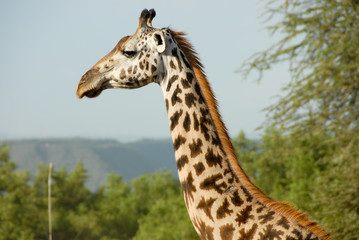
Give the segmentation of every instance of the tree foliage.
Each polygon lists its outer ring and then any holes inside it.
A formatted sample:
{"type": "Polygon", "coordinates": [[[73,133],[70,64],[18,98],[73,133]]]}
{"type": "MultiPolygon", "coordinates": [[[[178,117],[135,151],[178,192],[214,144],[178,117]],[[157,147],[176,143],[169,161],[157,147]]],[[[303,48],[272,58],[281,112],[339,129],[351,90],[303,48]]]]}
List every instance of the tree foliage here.
{"type": "MultiPolygon", "coordinates": [[[[146,174],[132,181],[132,183],[123,182],[122,177],[113,173],[108,176],[107,183],[94,192],[89,191],[85,185],[87,178],[87,172],[80,160],[73,171],[69,172],[64,168],[54,171],[52,176],[53,180],[52,189],[52,207],[53,239],[100,240],[153,239],[195,239],[197,235],[189,219],[184,202],[180,185],[172,175],[170,171],[161,171],[150,175],[146,174]]],[[[9,148],[4,145],[0,145],[0,240],[36,239],[37,240],[48,239],[48,230],[47,197],[48,167],[44,165],[39,165],[35,178],[31,178],[28,172],[16,170],[15,164],[9,160],[9,148]]]]}
{"type": "Polygon", "coordinates": [[[256,69],[262,72],[270,68],[274,63],[290,61],[291,82],[285,88],[286,95],[280,99],[277,104],[269,107],[271,124],[279,125],[289,131],[300,135],[306,126],[316,126],[331,134],[338,136],[338,141],[342,141],[339,136],[358,131],[359,126],[358,121],[359,103],[358,105],[359,80],[359,1],[355,0],[337,1],[320,1],[272,0],[266,6],[266,13],[269,19],[275,16],[281,20],[267,28],[273,33],[279,32],[285,37],[265,51],[256,54],[244,63],[240,69],[245,76],[256,69]]]}
{"type": "Polygon", "coordinates": [[[239,155],[245,167],[251,172],[256,183],[277,199],[286,199],[305,209],[325,227],[332,232],[333,239],[359,239],[359,177],[358,173],[359,149],[359,0],[326,1],[273,0],[266,3],[264,13],[269,23],[268,28],[272,34],[281,33],[282,39],[268,49],[254,55],[239,69],[246,76],[257,69],[263,77],[264,72],[278,62],[289,62],[291,79],[278,102],[267,108],[268,118],[263,127],[267,130],[261,141],[253,143],[240,134],[235,141],[239,155]]]}
{"type": "Polygon", "coordinates": [[[43,232],[46,222],[42,223],[39,218],[35,210],[41,204],[36,195],[36,191],[27,185],[30,178],[29,172],[18,172],[14,171],[16,167],[14,163],[9,160],[9,148],[4,145],[0,145],[0,222],[0,239],[8,240],[27,239],[37,239],[35,232],[43,232]]]}
{"type": "Polygon", "coordinates": [[[359,221],[359,175],[358,138],[345,148],[339,149],[327,143],[325,134],[315,133],[300,138],[285,134],[276,129],[267,129],[261,140],[255,141],[246,138],[242,131],[233,141],[241,165],[251,178],[253,182],[267,194],[277,200],[289,202],[308,213],[311,219],[316,220],[332,234],[333,239],[358,239],[359,235],[358,229],[359,221]]]}

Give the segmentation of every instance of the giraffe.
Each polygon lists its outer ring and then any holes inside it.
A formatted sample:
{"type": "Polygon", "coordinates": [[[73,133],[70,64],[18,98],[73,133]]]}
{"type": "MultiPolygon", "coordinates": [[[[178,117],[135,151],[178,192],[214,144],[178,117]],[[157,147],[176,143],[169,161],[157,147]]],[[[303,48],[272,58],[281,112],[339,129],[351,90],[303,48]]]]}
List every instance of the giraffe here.
{"type": "Polygon", "coordinates": [[[226,129],[219,114],[216,101],[198,56],[191,44],[187,40],[183,32],[177,32],[169,28],[156,29],[152,25],[152,21],[156,14],[154,10],[144,9],[140,15],[138,28],[132,36],[126,36],[121,39],[112,51],[105,56],[83,75],[78,84],[77,95],[80,99],[85,96],[90,98],[97,97],[105,89],[119,88],[124,89],[132,89],[141,87],[151,83],[157,83],[161,88],[164,95],[180,182],[183,190],[184,199],[190,219],[201,240],[219,239],[224,240],[245,240],[264,239],[277,240],[281,239],[330,240],[330,235],[314,222],[308,220],[304,213],[297,211],[288,204],[274,201],[253,184],[241,167],[236,157],[226,129]]]}

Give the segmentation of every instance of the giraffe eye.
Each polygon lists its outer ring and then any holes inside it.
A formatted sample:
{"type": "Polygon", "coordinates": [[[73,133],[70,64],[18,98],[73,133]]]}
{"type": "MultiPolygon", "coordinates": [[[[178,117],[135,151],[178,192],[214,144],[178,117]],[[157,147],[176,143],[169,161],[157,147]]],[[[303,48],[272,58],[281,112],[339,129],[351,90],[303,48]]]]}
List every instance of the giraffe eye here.
{"type": "Polygon", "coordinates": [[[136,53],[136,51],[129,51],[123,50],[122,53],[123,55],[129,58],[134,56],[136,53]]]}

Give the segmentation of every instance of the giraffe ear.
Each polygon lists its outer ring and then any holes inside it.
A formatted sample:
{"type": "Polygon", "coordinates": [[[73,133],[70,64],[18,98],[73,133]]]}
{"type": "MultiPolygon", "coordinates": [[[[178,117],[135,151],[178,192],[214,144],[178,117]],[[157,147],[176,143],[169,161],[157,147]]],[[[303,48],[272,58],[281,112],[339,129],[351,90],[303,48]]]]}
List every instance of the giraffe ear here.
{"type": "Polygon", "coordinates": [[[163,32],[160,31],[155,33],[154,32],[153,37],[154,43],[158,52],[161,53],[165,51],[166,47],[166,43],[163,32]]]}

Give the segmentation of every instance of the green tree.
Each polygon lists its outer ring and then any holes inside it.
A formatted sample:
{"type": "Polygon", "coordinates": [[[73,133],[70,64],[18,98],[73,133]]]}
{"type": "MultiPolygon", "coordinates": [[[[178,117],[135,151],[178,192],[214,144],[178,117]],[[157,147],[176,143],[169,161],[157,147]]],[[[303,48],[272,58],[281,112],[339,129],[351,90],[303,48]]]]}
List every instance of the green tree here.
{"type": "Polygon", "coordinates": [[[189,239],[196,234],[188,217],[179,182],[174,178],[171,172],[167,171],[161,171],[153,174],[145,174],[129,183],[123,182],[122,177],[113,173],[109,175],[106,185],[103,186],[94,194],[92,207],[86,216],[92,219],[87,225],[87,231],[91,233],[91,238],[83,238],[82,233],[78,239],[124,240],[129,239],[189,239]]]}
{"type": "Polygon", "coordinates": [[[274,33],[281,32],[284,38],[265,51],[257,53],[243,64],[240,71],[246,76],[254,70],[258,70],[263,77],[262,72],[270,68],[274,63],[290,61],[291,82],[285,88],[286,95],[275,104],[267,108],[270,114],[269,119],[273,125],[291,133],[299,136],[315,127],[334,137],[330,139],[340,144],[348,135],[357,134],[359,129],[358,118],[359,106],[358,101],[359,79],[359,1],[355,0],[339,1],[296,1],[272,0],[266,7],[266,13],[270,14],[269,18],[275,16],[282,20],[268,27],[274,33]]]}
{"type": "MultiPolygon", "coordinates": [[[[359,0],[327,1],[273,0],[266,3],[264,15],[268,17],[269,29],[273,34],[281,32],[282,39],[267,50],[256,54],[243,64],[240,70],[246,76],[257,69],[263,77],[263,72],[279,62],[290,62],[291,80],[285,88],[284,95],[277,103],[267,108],[269,118],[264,127],[270,129],[276,129],[280,134],[282,145],[270,146],[269,153],[259,152],[262,157],[266,154],[273,153],[277,156],[265,156],[266,162],[271,165],[279,161],[280,167],[285,166],[285,177],[291,175],[294,181],[280,186],[289,189],[289,199],[299,199],[299,206],[303,206],[325,226],[331,232],[334,239],[359,239],[359,177],[358,173],[359,151],[359,114],[359,0]],[[313,199],[307,203],[302,201],[313,199]]],[[[278,135],[268,132],[263,137],[276,139],[278,135]]],[[[264,152],[267,140],[263,140],[263,146],[257,146],[264,152]]],[[[284,175],[281,170],[279,174],[284,175]]]]}
{"type": "Polygon", "coordinates": [[[154,203],[151,207],[149,213],[143,216],[139,221],[139,228],[133,240],[143,240],[147,239],[160,240],[199,239],[189,218],[183,198],[182,194],[179,189],[178,193],[159,200],[154,203]]]}
{"type": "Polygon", "coordinates": [[[108,176],[107,183],[98,190],[96,194],[98,196],[93,213],[94,218],[92,221],[93,225],[94,239],[110,240],[121,239],[129,239],[134,236],[138,227],[137,216],[131,205],[129,198],[131,187],[128,183],[123,182],[122,177],[113,173],[108,176]]]}
{"type": "Polygon", "coordinates": [[[63,168],[54,172],[53,175],[52,196],[53,205],[53,235],[60,239],[84,239],[89,238],[92,236],[91,232],[85,231],[89,229],[89,224],[92,220],[88,217],[93,204],[94,204],[91,192],[86,188],[85,184],[87,177],[87,171],[85,170],[81,161],[79,161],[72,172],[68,172],[63,168]]]}
{"type": "Polygon", "coordinates": [[[132,198],[136,206],[141,206],[140,208],[136,207],[139,211],[139,228],[133,240],[143,240],[147,239],[160,240],[197,239],[198,237],[190,220],[185,206],[181,188],[179,181],[175,180],[171,172],[167,171],[163,171],[149,175],[144,175],[139,178],[134,180],[132,184],[134,188],[132,198]]]}
{"type": "Polygon", "coordinates": [[[38,203],[36,193],[32,187],[28,185],[30,178],[29,172],[21,171],[16,171],[16,167],[14,163],[9,160],[9,147],[0,144],[0,224],[0,239],[8,240],[29,239],[47,239],[46,231],[48,223],[43,221],[41,212],[37,210],[38,203]]]}
{"type": "Polygon", "coordinates": [[[262,189],[266,193],[270,195],[277,200],[290,202],[298,207],[311,213],[316,211],[316,207],[311,204],[314,200],[310,192],[316,190],[312,188],[316,178],[322,174],[320,162],[321,152],[326,152],[326,148],[318,138],[311,137],[311,141],[305,141],[301,138],[291,138],[290,136],[282,134],[279,130],[272,129],[268,129],[262,137],[261,141],[254,141],[246,138],[242,131],[232,142],[237,152],[238,159],[243,167],[254,183],[262,189]]]}
{"type": "MultiPolygon", "coordinates": [[[[106,184],[93,193],[86,188],[87,173],[80,160],[73,171],[69,172],[64,168],[52,172],[52,217],[53,229],[52,234],[54,239],[101,240],[152,239],[191,239],[196,238],[196,234],[188,217],[179,183],[169,171],[161,171],[150,175],[146,174],[133,180],[131,184],[122,181],[122,177],[113,173],[109,175],[106,184]]],[[[9,148],[4,145],[0,145],[0,240],[35,239],[48,239],[48,178],[49,170],[47,166],[40,164],[35,177],[31,179],[29,173],[24,171],[16,171],[16,166],[9,158],[9,148]]]]}
{"type": "MultiPolygon", "coordinates": [[[[54,170],[52,177],[53,178],[52,187],[52,217],[53,229],[52,234],[55,239],[91,239],[92,233],[87,231],[90,220],[89,216],[91,212],[89,211],[94,203],[93,195],[84,185],[87,177],[85,169],[80,161],[72,172],[68,172],[63,168],[59,170],[54,170]]],[[[31,210],[32,214],[37,217],[32,220],[34,224],[42,227],[34,227],[30,230],[31,234],[29,236],[35,236],[34,239],[48,239],[48,177],[49,171],[48,166],[39,164],[35,178],[31,182],[29,177],[26,184],[30,190],[31,188],[34,203],[31,210]]],[[[19,205],[19,211],[23,211],[28,203],[29,196],[25,196],[24,199],[25,204],[19,205]]],[[[26,239],[32,239],[27,236],[26,239]]]]}

